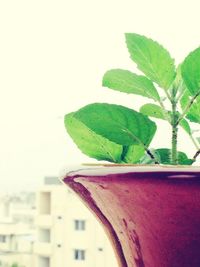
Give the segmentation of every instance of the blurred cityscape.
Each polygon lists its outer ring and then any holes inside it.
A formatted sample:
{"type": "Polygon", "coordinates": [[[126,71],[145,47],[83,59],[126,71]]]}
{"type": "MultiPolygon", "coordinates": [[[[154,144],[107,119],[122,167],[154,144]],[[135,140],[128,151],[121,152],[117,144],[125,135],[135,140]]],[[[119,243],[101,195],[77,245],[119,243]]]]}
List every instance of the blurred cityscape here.
{"type": "Polygon", "coordinates": [[[117,263],[109,242],[102,228],[90,212],[85,207],[76,196],[55,177],[45,177],[44,184],[38,192],[24,192],[12,194],[0,194],[0,267],[80,267],[116,267],[117,263]]]}

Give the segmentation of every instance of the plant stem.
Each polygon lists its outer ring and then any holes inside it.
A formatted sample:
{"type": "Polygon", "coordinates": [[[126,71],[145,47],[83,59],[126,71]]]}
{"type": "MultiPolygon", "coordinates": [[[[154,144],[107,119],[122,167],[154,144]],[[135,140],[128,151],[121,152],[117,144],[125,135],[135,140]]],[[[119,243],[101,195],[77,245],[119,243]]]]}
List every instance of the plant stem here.
{"type": "Polygon", "coordinates": [[[143,146],[146,152],[154,162],[155,164],[159,164],[159,163],[155,157],[144,143],[131,132],[126,130],[124,131],[129,134],[130,137],[134,140],[135,140],[143,146]]]}
{"type": "Polygon", "coordinates": [[[195,154],[193,158],[195,161],[197,158],[200,154],[200,148],[195,154]]]}
{"type": "Polygon", "coordinates": [[[179,92],[179,94],[176,98],[177,104],[181,98],[184,94],[186,90],[187,89],[181,89],[183,90],[178,90],[179,92]]]}
{"type": "Polygon", "coordinates": [[[167,90],[164,90],[168,99],[169,99],[171,103],[172,99],[170,95],[167,90]]]}
{"type": "Polygon", "coordinates": [[[190,109],[195,100],[200,94],[200,89],[193,97],[189,102],[186,107],[185,109],[179,118],[177,122],[178,125],[180,122],[188,112],[190,109]]]}
{"type": "Polygon", "coordinates": [[[171,161],[172,165],[174,165],[178,164],[178,160],[177,145],[177,135],[178,131],[177,114],[177,108],[176,95],[175,88],[172,88],[171,105],[172,103],[172,119],[171,123],[172,127],[172,146],[171,157],[171,161]]]}
{"type": "Polygon", "coordinates": [[[159,163],[149,149],[145,149],[146,151],[146,152],[154,162],[155,164],[159,164],[159,163]]]}
{"type": "Polygon", "coordinates": [[[176,124],[172,124],[172,164],[175,165],[178,163],[177,152],[177,138],[178,126],[177,128],[176,124]]]}
{"type": "Polygon", "coordinates": [[[192,134],[188,135],[190,136],[191,140],[198,151],[200,149],[199,145],[198,145],[196,140],[195,139],[192,134]]]}

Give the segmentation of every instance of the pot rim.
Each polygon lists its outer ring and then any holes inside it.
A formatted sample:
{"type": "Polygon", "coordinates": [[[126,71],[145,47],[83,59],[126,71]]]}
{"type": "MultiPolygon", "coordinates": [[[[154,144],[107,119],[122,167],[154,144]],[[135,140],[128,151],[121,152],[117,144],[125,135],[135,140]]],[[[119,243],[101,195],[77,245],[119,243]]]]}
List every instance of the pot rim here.
{"type": "Polygon", "coordinates": [[[164,172],[179,173],[179,176],[182,172],[183,176],[188,173],[194,173],[199,176],[200,174],[200,166],[182,165],[160,165],[138,164],[123,164],[103,163],[86,163],[82,164],[70,166],[70,164],[63,172],[61,176],[61,180],[65,179],[70,176],[75,174],[77,176],[83,176],[87,175],[92,176],[92,175],[97,176],[102,176],[110,173],[115,174],[115,173],[119,174],[132,173],[138,173],[142,172],[147,173],[164,172]]]}

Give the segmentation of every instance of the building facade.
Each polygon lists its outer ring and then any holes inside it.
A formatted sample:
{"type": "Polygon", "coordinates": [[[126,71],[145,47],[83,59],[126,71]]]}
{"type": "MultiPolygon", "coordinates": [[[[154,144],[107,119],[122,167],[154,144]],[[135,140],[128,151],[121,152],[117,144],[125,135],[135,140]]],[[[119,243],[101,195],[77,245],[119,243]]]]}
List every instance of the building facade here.
{"type": "Polygon", "coordinates": [[[37,240],[34,246],[35,262],[35,267],[112,267],[116,267],[117,263],[110,244],[102,228],[94,217],[75,195],[65,186],[60,183],[57,178],[51,177],[46,177],[45,184],[38,193],[37,200],[37,209],[36,222],[37,240]]]}
{"type": "Polygon", "coordinates": [[[10,267],[14,264],[19,264],[16,266],[23,267],[34,267],[33,243],[35,234],[34,227],[35,210],[33,206],[34,200],[28,201],[35,195],[32,193],[21,193],[18,195],[8,195],[0,197],[0,267],[10,267]]]}

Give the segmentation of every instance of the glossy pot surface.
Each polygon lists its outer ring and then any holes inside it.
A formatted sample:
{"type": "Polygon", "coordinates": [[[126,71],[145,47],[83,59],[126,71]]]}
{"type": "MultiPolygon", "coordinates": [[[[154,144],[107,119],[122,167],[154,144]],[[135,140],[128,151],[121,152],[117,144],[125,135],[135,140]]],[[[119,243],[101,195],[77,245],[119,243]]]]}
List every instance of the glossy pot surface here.
{"type": "Polygon", "coordinates": [[[65,184],[72,188],[79,196],[92,212],[96,215],[103,225],[106,232],[110,239],[118,260],[119,267],[200,267],[200,169],[195,167],[191,168],[163,167],[135,167],[131,166],[123,167],[113,166],[115,167],[102,167],[90,168],[71,172],[67,174],[63,180],[65,184]]]}

